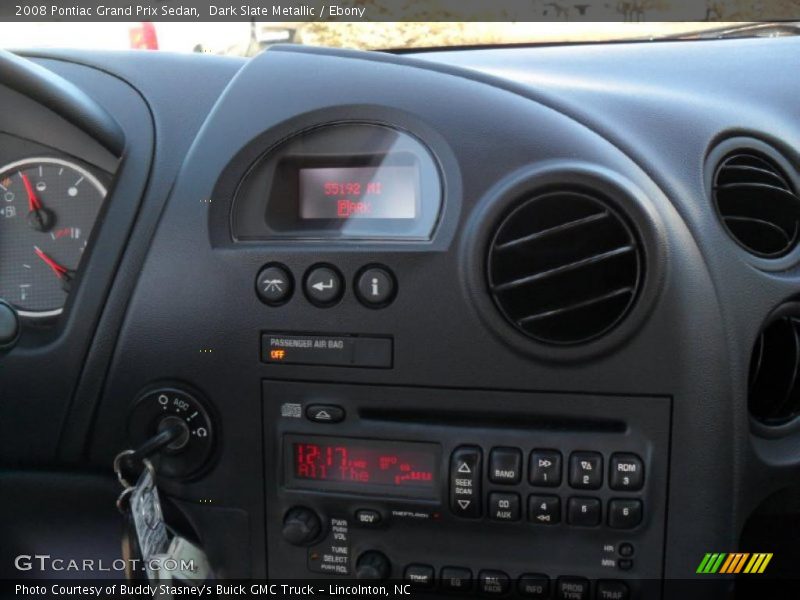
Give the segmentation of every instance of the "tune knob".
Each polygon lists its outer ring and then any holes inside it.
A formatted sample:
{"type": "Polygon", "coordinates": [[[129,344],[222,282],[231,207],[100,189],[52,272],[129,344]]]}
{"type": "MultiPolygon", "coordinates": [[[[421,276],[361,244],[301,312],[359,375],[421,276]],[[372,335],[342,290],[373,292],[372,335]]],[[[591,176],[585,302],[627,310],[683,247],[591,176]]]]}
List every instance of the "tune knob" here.
{"type": "Polygon", "coordinates": [[[314,511],[305,507],[296,507],[289,510],[284,517],[282,532],[283,536],[289,543],[299,546],[307,546],[314,542],[320,535],[322,528],[320,519],[314,511]]]}
{"type": "Polygon", "coordinates": [[[371,550],[365,552],[359,556],[356,565],[356,576],[359,579],[374,580],[384,580],[389,577],[391,570],[391,565],[388,558],[381,552],[371,550]]]}

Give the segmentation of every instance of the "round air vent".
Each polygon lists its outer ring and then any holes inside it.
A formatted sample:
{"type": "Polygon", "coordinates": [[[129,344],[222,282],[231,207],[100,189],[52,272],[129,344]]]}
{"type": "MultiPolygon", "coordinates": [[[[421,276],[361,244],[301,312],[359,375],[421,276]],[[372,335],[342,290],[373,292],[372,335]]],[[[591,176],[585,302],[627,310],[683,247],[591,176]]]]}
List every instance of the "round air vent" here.
{"type": "Polygon", "coordinates": [[[729,233],[739,244],[752,253],[765,258],[776,258],[784,255],[794,248],[800,235],[800,201],[784,171],[770,158],[761,153],[750,150],[729,153],[720,163],[715,171],[713,185],[713,198],[722,221],[729,233]]]}
{"type": "Polygon", "coordinates": [[[643,280],[643,254],[636,237],[626,221],[602,199],[589,193],[568,190],[545,193],[528,199],[506,217],[500,225],[491,243],[488,259],[489,286],[496,304],[513,325],[531,338],[550,344],[571,345],[588,342],[608,332],[623,319],[633,305],[643,280]]]}
{"type": "Polygon", "coordinates": [[[800,319],[793,316],[785,316],[775,320],[766,327],[756,342],[751,360],[748,403],[750,412],[753,416],[764,423],[776,425],[787,421],[800,414],[800,319]]]}

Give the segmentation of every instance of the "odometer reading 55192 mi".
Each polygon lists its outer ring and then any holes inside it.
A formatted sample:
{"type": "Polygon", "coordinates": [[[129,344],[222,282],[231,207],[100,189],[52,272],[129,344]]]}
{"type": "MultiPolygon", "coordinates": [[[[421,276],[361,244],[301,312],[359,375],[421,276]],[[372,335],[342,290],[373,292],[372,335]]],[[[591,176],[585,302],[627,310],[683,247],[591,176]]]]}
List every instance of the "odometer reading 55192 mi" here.
{"type": "Polygon", "coordinates": [[[91,232],[106,194],[105,186],[91,173],[75,163],[56,158],[32,158],[7,165],[0,170],[0,297],[14,305],[23,317],[45,317],[57,315],[61,312],[91,232]]]}
{"type": "Polygon", "coordinates": [[[318,436],[291,436],[287,441],[287,483],[292,487],[297,487],[336,491],[350,491],[360,493],[432,498],[436,496],[437,482],[438,448],[437,444],[346,438],[333,438],[318,436]]]}

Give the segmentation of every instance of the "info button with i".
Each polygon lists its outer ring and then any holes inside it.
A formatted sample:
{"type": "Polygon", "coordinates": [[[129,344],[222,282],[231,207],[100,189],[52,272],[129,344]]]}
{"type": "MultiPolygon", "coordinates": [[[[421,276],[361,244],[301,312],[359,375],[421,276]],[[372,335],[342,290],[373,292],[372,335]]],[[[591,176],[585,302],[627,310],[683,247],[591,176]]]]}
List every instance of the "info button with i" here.
{"type": "Polygon", "coordinates": [[[379,308],[384,307],[391,303],[395,296],[397,287],[393,274],[386,267],[380,266],[370,266],[365,268],[357,275],[354,287],[358,298],[365,306],[372,308],[379,308]]]}

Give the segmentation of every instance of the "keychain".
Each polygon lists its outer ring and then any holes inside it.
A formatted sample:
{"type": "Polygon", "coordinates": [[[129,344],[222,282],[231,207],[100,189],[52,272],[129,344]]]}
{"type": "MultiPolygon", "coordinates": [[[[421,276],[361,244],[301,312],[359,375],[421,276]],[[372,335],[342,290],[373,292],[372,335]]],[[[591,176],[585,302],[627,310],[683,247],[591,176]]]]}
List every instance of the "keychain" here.
{"type": "Polygon", "coordinates": [[[153,584],[155,592],[154,598],[169,600],[173,594],[160,593],[169,587],[161,584],[197,586],[214,577],[205,552],[199,547],[176,533],[166,524],[161,506],[156,479],[156,469],[150,457],[174,441],[183,431],[179,428],[168,428],[156,435],[136,450],[125,450],[115,457],[114,470],[123,489],[117,500],[117,506],[124,518],[126,524],[122,542],[122,555],[126,562],[126,578],[131,581],[153,584]],[[140,464],[142,469],[134,485],[130,484],[140,464]]]}

